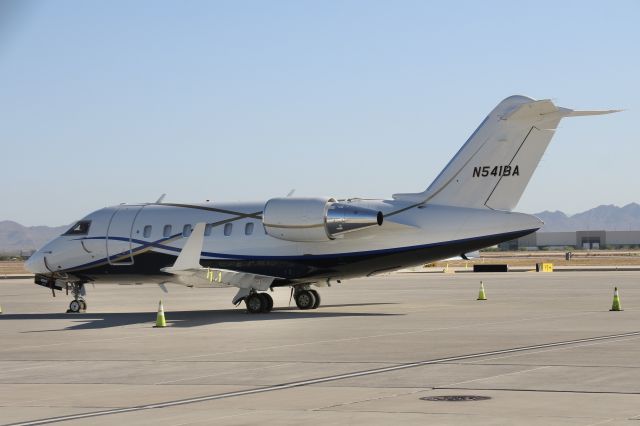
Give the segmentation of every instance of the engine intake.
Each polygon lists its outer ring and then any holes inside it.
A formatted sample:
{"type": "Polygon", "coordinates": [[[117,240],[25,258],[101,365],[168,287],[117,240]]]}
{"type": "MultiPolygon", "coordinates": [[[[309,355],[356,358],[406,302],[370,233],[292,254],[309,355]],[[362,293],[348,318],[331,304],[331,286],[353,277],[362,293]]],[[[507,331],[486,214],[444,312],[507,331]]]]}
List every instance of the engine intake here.
{"type": "Polygon", "coordinates": [[[328,241],[347,233],[383,224],[383,216],[382,212],[364,208],[336,202],[333,198],[287,198],[272,198],[266,203],[263,213],[263,224],[267,233],[271,236],[284,240],[302,242],[328,241]]]}

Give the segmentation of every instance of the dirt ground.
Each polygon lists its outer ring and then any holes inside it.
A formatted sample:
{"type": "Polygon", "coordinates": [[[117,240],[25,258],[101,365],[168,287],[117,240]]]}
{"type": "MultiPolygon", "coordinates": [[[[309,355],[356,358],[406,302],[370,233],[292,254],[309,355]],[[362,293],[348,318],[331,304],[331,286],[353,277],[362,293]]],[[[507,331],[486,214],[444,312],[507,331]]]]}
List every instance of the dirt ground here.
{"type": "Polygon", "coordinates": [[[29,273],[24,268],[24,261],[0,261],[0,275],[15,274],[20,274],[29,273]]]}

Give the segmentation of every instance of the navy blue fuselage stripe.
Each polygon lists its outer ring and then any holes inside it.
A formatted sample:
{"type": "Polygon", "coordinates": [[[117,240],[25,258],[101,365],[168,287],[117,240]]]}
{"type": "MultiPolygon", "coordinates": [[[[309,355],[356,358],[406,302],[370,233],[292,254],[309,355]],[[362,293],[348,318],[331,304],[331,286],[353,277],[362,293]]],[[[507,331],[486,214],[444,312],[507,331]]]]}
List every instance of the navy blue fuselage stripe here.
{"type": "MultiPolygon", "coordinates": [[[[353,257],[382,254],[398,253],[432,247],[446,246],[452,244],[476,241],[476,240],[497,237],[503,237],[507,239],[511,235],[535,232],[538,228],[524,230],[505,233],[487,235],[441,242],[410,246],[355,252],[308,255],[263,256],[251,255],[242,255],[219,253],[201,252],[201,256],[209,257],[215,259],[256,260],[290,260],[315,259],[323,259],[353,257]]],[[[149,247],[154,247],[180,253],[181,249],[160,244],[158,243],[174,237],[174,236],[168,238],[159,240],[155,242],[146,242],[139,240],[132,239],[130,241],[142,245],[131,251],[133,253],[149,247]]],[[[68,270],[74,270],[83,269],[107,261],[107,257],[102,259],[85,264],[65,269],[68,270]]],[[[126,237],[116,237],[110,236],[109,239],[129,242],[130,239],[126,237]]],[[[90,237],[89,239],[105,239],[105,237],[90,237]]],[[[113,255],[108,258],[118,257],[113,255]]]]}
{"type": "MultiPolygon", "coordinates": [[[[144,248],[151,247],[155,247],[162,248],[167,250],[180,252],[181,249],[168,246],[159,243],[170,240],[176,238],[182,234],[175,234],[175,235],[152,242],[148,242],[136,239],[125,237],[108,236],[109,241],[110,240],[122,241],[127,242],[132,241],[130,242],[135,243],[141,245],[131,251],[136,251],[144,248]]],[[[90,238],[85,238],[85,240],[106,240],[108,237],[88,237],[90,238]]],[[[127,253],[126,251],[119,254],[119,255],[123,255],[127,253]]],[[[118,255],[112,255],[109,257],[114,257],[118,255]]]]}
{"type": "MultiPolygon", "coordinates": [[[[128,251],[117,253],[104,258],[70,268],[66,268],[65,270],[75,270],[81,268],[83,269],[87,267],[98,265],[112,259],[127,255],[131,253],[132,257],[136,253],[141,251],[149,247],[155,247],[172,251],[179,252],[182,250],[180,249],[160,244],[158,243],[176,238],[182,234],[178,233],[169,237],[163,238],[159,240],[151,242],[147,242],[135,239],[131,239],[124,237],[118,237],[110,236],[109,239],[112,240],[130,242],[140,244],[140,246],[128,251]]],[[[75,239],[77,240],[106,240],[106,237],[88,237],[86,238],[75,239]]]]}

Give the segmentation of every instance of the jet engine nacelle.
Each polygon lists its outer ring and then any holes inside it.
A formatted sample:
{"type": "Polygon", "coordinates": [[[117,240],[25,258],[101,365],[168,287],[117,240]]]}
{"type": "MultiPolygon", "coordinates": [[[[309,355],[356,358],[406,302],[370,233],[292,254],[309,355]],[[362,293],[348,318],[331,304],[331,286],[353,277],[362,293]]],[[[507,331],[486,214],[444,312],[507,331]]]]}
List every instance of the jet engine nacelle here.
{"type": "Polygon", "coordinates": [[[382,212],[337,202],[332,198],[287,198],[272,198],[266,203],[263,213],[263,224],[267,233],[276,238],[290,241],[303,242],[329,241],[343,234],[375,226],[382,226],[383,218],[382,212]]]}

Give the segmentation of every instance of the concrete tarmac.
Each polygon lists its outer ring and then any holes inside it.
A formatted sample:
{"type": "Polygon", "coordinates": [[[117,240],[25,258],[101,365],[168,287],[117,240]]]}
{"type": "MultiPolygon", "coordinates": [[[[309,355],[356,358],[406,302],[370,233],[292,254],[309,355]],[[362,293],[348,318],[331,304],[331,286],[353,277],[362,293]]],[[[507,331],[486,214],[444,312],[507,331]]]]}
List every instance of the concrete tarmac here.
{"type": "Polygon", "coordinates": [[[259,424],[386,425],[390,424],[489,425],[640,425],[640,272],[577,272],[569,273],[451,274],[396,274],[349,281],[321,290],[323,304],[318,310],[304,311],[288,307],[289,289],[274,290],[275,309],[271,314],[249,315],[241,308],[229,308],[234,289],[192,289],[170,285],[168,295],[155,286],[88,285],[88,313],[64,314],[70,298],[59,292],[56,298],[29,280],[0,280],[0,364],[0,424],[94,424],[171,425],[208,424],[242,425],[259,424]],[[168,328],[153,328],[158,300],[163,299],[168,328]],[[491,399],[472,401],[435,401],[421,399],[441,396],[483,396],[491,399]],[[619,287],[624,312],[610,312],[614,285],[619,287]],[[476,301],[480,279],[484,281],[488,301],[476,301]]]}

